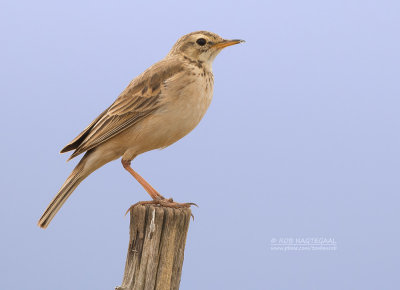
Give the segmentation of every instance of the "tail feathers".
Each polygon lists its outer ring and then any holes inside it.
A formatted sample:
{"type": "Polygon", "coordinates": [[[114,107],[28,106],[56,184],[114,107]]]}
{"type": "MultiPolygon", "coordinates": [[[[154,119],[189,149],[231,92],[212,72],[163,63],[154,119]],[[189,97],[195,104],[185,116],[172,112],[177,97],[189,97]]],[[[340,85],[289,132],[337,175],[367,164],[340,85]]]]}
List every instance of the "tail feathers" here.
{"type": "Polygon", "coordinates": [[[65,182],[57,194],[51,202],[41,217],[38,222],[38,226],[45,229],[46,228],[68,198],[76,188],[86,176],[82,176],[82,166],[80,169],[79,163],[72,173],[65,182]]]}

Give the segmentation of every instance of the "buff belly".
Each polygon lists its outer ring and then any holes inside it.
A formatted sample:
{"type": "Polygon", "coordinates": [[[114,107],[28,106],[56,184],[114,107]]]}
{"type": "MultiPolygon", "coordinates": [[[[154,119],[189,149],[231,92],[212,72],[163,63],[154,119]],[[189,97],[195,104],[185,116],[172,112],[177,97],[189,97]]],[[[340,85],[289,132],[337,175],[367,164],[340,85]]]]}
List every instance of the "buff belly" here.
{"type": "Polygon", "coordinates": [[[212,88],[207,88],[192,82],[191,86],[186,86],[185,90],[181,90],[181,94],[176,96],[174,100],[170,100],[165,102],[160,109],[139,123],[127,129],[101,145],[96,150],[98,154],[109,154],[109,160],[118,159],[121,155],[124,160],[131,160],[138,155],[148,151],[167,147],[182,138],[194,129],[204,116],[211,102],[212,96],[212,88]]]}

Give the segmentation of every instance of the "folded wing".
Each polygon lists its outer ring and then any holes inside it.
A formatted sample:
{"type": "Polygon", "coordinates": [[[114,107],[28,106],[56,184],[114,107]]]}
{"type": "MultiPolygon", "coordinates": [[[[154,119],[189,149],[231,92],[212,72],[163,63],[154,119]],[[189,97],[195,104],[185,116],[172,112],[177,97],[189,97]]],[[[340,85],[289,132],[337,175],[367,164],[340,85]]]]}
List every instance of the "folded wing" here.
{"type": "Polygon", "coordinates": [[[61,150],[61,153],[67,152],[71,150],[75,150],[69,159],[73,158],[84,152],[94,148],[120,133],[130,127],[140,122],[156,110],[162,106],[163,90],[163,85],[171,78],[183,69],[180,62],[169,59],[167,65],[165,60],[155,64],[131,82],[125,90],[120,95],[112,105],[101,114],[82,132],[73,140],[61,150]]]}

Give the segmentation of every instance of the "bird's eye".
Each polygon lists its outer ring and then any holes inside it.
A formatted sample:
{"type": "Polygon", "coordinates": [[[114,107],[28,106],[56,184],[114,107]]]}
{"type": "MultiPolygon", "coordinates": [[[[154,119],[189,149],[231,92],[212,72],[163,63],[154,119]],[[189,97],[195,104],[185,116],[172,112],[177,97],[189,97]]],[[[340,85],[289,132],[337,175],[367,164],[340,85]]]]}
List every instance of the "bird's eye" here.
{"type": "Polygon", "coordinates": [[[198,38],[200,39],[197,39],[196,43],[201,46],[204,46],[205,45],[207,41],[203,38],[198,38]]]}

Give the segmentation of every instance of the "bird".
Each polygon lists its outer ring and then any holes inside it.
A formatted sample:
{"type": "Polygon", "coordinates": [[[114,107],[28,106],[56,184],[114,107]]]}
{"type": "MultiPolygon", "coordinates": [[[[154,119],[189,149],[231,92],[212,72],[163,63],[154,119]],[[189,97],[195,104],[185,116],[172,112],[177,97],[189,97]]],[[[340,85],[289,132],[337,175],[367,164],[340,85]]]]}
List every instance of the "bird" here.
{"type": "Polygon", "coordinates": [[[153,200],[138,202],[142,204],[150,203],[162,206],[178,208],[190,207],[194,203],[177,203],[171,198],[165,198],[131,167],[131,161],[140,154],[156,149],[166,148],[186,135],[196,127],[205,114],[212,100],[214,81],[212,70],[212,64],[215,58],[223,48],[244,42],[239,39],[225,39],[214,33],[207,31],[197,31],[185,35],[178,39],[164,59],[152,65],[141,74],[132,80],[112,104],[95,119],[74,139],[62,149],[60,154],[74,150],[68,160],[85,153],[39,219],[38,226],[42,228],[46,228],[71,194],[83,180],[96,170],[106,164],[121,157],[122,166],[138,181],[153,200]]]}

